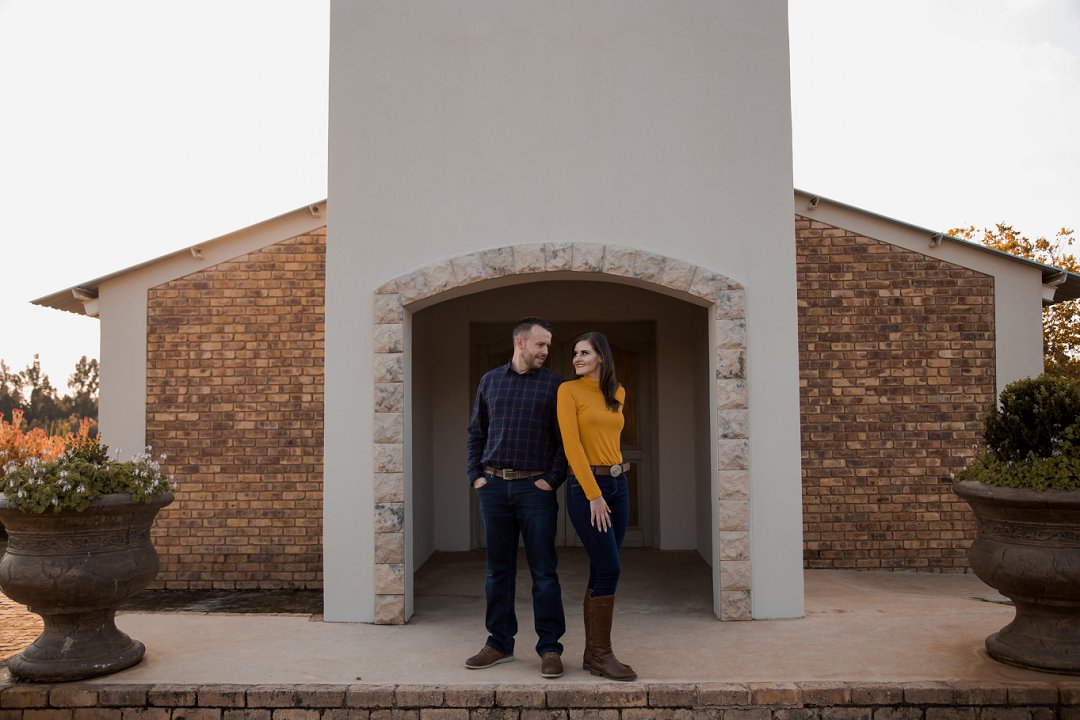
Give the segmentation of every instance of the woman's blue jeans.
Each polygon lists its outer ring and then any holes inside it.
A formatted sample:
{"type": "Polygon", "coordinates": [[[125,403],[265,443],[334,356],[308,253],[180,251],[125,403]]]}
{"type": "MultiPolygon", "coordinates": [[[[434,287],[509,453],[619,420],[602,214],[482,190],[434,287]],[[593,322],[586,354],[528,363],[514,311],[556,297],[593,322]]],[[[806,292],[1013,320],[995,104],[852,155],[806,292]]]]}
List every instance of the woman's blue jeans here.
{"type": "Polygon", "coordinates": [[[535,630],[538,637],[536,652],[541,655],[548,652],[562,653],[563,649],[560,639],[565,632],[565,619],[557,567],[555,543],[558,515],[557,493],[536,488],[533,479],[508,480],[486,473],[487,484],[477,490],[487,546],[486,609],[486,627],[490,635],[485,644],[500,652],[513,653],[518,626],[515,609],[516,571],[519,534],[523,540],[532,580],[532,594],[535,630]]]}
{"type": "Polygon", "coordinates": [[[619,552],[626,534],[629,515],[629,492],[626,474],[617,478],[609,476],[596,476],[596,480],[611,511],[611,526],[607,532],[601,532],[590,523],[590,503],[577,479],[571,475],[567,483],[567,503],[570,519],[590,559],[590,568],[588,586],[595,597],[615,594],[621,569],[619,552]]]}

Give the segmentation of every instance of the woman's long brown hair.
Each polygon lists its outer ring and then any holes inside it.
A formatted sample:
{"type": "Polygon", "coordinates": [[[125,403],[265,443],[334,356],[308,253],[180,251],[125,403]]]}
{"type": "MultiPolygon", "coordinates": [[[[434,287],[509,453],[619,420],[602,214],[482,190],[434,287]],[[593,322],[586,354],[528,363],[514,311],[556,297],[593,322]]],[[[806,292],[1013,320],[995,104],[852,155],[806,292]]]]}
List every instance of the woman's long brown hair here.
{"type": "Polygon", "coordinates": [[[601,359],[599,387],[603,395],[607,408],[613,412],[619,411],[620,403],[616,398],[616,392],[619,386],[616,376],[614,362],[609,343],[605,335],[596,331],[588,331],[575,339],[574,346],[579,342],[584,341],[589,343],[601,359]]]}

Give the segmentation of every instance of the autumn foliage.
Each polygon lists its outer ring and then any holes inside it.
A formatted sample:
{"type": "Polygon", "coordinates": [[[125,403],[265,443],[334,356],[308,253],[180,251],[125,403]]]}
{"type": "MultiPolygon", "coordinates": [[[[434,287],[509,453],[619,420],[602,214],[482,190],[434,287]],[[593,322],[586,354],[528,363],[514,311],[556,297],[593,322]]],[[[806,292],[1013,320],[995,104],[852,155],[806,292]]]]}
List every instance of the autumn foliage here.
{"type": "MultiPolygon", "coordinates": [[[[49,460],[62,454],[68,441],[73,437],[73,433],[57,434],[51,435],[41,428],[28,429],[25,425],[23,410],[14,409],[10,423],[0,415],[0,464],[14,463],[20,465],[33,457],[43,460],[49,460]]],[[[89,423],[85,422],[79,427],[89,433],[89,423]]]]}
{"type": "MultiPolygon", "coordinates": [[[[1073,230],[1061,228],[1052,239],[1041,237],[1030,239],[1009,225],[998,223],[994,229],[977,230],[974,226],[949,230],[952,236],[980,242],[988,247],[1074,273],[1080,273],[1080,260],[1070,251],[1074,241],[1073,230]]],[[[1046,373],[1080,378],[1080,300],[1072,300],[1043,307],[1044,365],[1046,373]]]]}

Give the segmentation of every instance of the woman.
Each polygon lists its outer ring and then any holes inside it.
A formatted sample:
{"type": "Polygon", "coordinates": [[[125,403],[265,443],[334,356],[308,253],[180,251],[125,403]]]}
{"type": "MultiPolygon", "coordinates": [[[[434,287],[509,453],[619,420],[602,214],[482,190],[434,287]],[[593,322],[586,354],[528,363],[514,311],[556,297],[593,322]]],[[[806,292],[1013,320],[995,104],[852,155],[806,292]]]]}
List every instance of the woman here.
{"type": "Polygon", "coordinates": [[[617,383],[612,355],[606,336],[598,332],[587,332],[574,341],[573,363],[578,380],[563,382],[558,389],[557,416],[571,475],[567,487],[567,502],[570,518],[590,559],[590,574],[584,600],[586,643],[582,666],[593,674],[620,681],[634,680],[637,676],[631,667],[618,661],[612,652],[611,635],[615,592],[620,572],[619,550],[626,533],[629,513],[629,495],[626,474],[629,464],[623,462],[620,446],[620,436],[624,423],[625,389],[617,383]]]}

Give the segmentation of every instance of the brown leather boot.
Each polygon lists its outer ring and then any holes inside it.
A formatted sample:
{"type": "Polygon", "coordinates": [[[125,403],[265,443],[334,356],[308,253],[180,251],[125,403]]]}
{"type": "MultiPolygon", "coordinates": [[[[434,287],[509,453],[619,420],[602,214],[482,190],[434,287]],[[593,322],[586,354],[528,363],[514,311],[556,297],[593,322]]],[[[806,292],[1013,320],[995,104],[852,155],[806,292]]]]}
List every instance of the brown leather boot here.
{"type": "Polygon", "coordinates": [[[583,604],[583,612],[585,632],[585,648],[583,654],[582,668],[588,670],[592,670],[591,659],[593,649],[591,636],[590,621],[590,605],[592,594],[591,588],[587,588],[585,594],[583,604]]]}
{"type": "Polygon", "coordinates": [[[633,681],[638,677],[631,667],[618,661],[613,653],[611,645],[611,633],[614,605],[614,595],[609,596],[591,597],[589,604],[589,633],[592,645],[590,674],[618,681],[633,681]]]}

